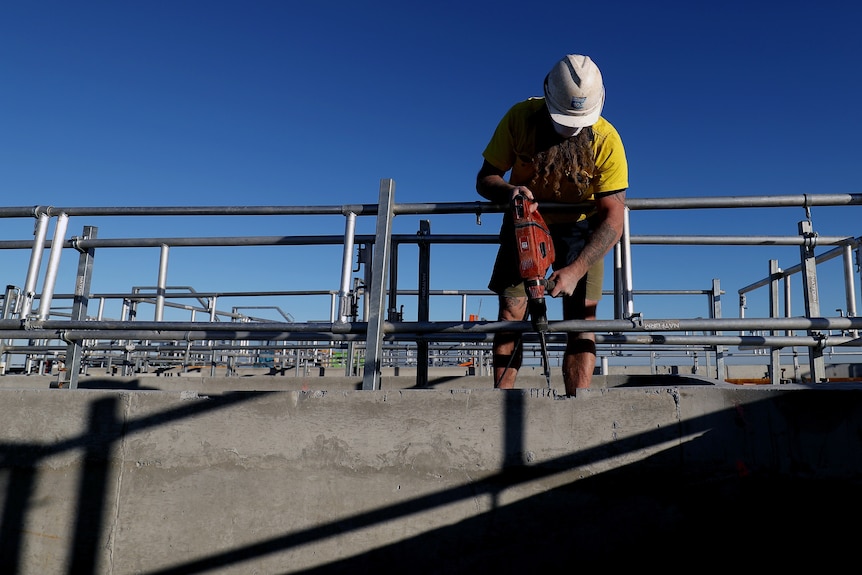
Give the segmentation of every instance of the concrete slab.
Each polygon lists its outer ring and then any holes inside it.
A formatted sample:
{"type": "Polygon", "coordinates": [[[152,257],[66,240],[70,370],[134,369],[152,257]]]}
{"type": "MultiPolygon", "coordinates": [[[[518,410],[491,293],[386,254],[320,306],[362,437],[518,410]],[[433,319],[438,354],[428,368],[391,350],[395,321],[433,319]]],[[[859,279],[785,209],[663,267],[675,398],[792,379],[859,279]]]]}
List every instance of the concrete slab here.
{"type": "MultiPolygon", "coordinates": [[[[203,393],[197,391],[20,389],[0,391],[0,469],[2,573],[244,573],[409,571],[419,573],[515,572],[556,572],[584,554],[611,558],[618,548],[645,555],[669,544],[705,554],[722,534],[721,518],[746,517],[746,523],[733,526],[733,538],[757,537],[762,546],[773,528],[782,535],[820,523],[839,506],[847,514],[862,511],[855,489],[862,470],[862,389],[858,385],[774,388],[709,385],[686,380],[692,385],[622,385],[594,388],[565,399],[546,389],[399,389],[375,391],[333,390],[203,393]]],[[[821,542],[816,533],[805,532],[812,550],[821,542]]]]}

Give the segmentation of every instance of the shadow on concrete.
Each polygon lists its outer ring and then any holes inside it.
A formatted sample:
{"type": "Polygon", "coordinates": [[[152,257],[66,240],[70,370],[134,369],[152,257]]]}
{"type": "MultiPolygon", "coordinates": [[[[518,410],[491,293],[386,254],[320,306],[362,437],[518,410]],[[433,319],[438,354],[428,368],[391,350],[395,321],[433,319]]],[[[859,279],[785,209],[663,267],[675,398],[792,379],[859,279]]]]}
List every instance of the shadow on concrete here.
{"type": "Polygon", "coordinates": [[[126,435],[145,428],[224,408],[253,398],[259,394],[237,393],[209,398],[207,402],[193,404],[126,423],[117,416],[118,398],[101,398],[94,401],[91,407],[87,435],[53,444],[0,444],[0,470],[8,474],[0,534],[0,573],[13,575],[21,569],[22,537],[25,532],[27,507],[35,504],[31,498],[38,476],[39,460],[71,450],[83,449],[84,459],[77,497],[76,518],[69,553],[69,574],[94,574],[103,572],[97,566],[98,547],[107,508],[107,479],[111,471],[111,451],[113,444],[126,435]]]}
{"type": "Polygon", "coordinates": [[[87,378],[79,381],[77,389],[104,390],[135,391],[150,390],[158,390],[160,387],[154,386],[142,385],[142,379],[138,378],[132,379],[100,378],[87,378]]]}
{"type": "Polygon", "coordinates": [[[426,385],[415,384],[409,387],[403,387],[406,389],[434,389],[444,387],[455,382],[465,382],[465,376],[440,376],[436,377],[430,378],[426,385]]]}
{"type": "Polygon", "coordinates": [[[671,374],[659,375],[639,375],[628,374],[624,375],[614,375],[600,376],[600,380],[604,387],[644,387],[667,386],[673,387],[692,386],[714,386],[717,382],[716,380],[703,377],[671,374]]]}
{"type": "MultiPolygon", "coordinates": [[[[211,573],[275,553],[482,495],[494,499],[507,488],[636,452],[645,447],[676,442],[678,446],[605,473],[579,479],[511,504],[499,505],[463,521],[369,551],[292,573],[357,573],[405,571],[412,573],[566,573],[590,566],[655,565],[696,568],[726,566],[742,570],[757,564],[798,566],[798,561],[815,559],[824,567],[854,555],[855,522],[862,512],[859,437],[862,392],[850,391],[829,398],[816,390],[801,390],[680,422],[680,428],[662,428],[535,464],[525,463],[523,451],[524,394],[506,394],[505,465],[499,473],[479,481],[277,537],[148,573],[152,575],[211,573]],[[768,422],[780,417],[792,437],[775,437],[754,428],[754,421],[768,422]],[[822,467],[835,462],[846,461],[846,466],[822,467]],[[681,443],[679,437],[698,437],[681,443]]],[[[71,449],[84,449],[86,458],[79,491],[68,573],[92,574],[104,572],[97,563],[99,538],[104,528],[111,444],[137,431],[234,405],[260,395],[256,393],[233,393],[124,423],[117,418],[118,400],[110,398],[93,401],[87,435],[55,444],[0,445],[0,468],[8,474],[0,537],[1,572],[17,574],[21,560],[23,532],[40,459],[71,449]]]]}

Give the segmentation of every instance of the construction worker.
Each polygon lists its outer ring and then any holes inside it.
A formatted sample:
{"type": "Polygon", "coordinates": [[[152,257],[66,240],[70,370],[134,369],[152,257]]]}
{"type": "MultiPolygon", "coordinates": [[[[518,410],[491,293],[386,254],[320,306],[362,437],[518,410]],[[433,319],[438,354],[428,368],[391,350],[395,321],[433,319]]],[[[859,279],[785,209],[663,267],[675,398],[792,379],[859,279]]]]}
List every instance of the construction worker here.
{"type": "MultiPolygon", "coordinates": [[[[595,320],[597,304],[602,294],[604,258],[620,238],[623,228],[628,171],[624,148],[617,130],[601,116],[605,95],[601,71],[589,56],[568,54],[553,66],[544,81],[544,97],[531,98],[516,104],[504,115],[483,153],[484,162],[477,176],[476,190],[482,197],[497,203],[511,202],[519,193],[534,201],[529,209],[535,210],[544,202],[582,204],[565,210],[542,210],[553,239],[556,257],[550,278],[555,284],[549,295],[563,298],[563,318],[595,320]]],[[[489,286],[499,297],[499,321],[524,321],[527,316],[527,297],[519,271],[511,213],[505,213],[500,234],[500,245],[489,286]]],[[[574,395],[577,388],[589,388],[596,361],[595,335],[591,333],[570,333],[562,365],[566,395],[574,395]]],[[[522,348],[518,333],[496,333],[494,339],[494,366],[495,388],[513,388],[522,360],[522,348]]]]}

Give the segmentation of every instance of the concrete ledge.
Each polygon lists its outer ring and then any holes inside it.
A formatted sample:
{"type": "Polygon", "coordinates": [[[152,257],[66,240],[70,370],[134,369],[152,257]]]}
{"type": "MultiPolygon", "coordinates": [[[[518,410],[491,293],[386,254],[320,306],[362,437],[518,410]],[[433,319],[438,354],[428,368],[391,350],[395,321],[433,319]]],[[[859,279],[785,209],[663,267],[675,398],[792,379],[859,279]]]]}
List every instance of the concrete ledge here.
{"type": "Polygon", "coordinates": [[[857,483],[862,474],[862,391],[859,386],[776,387],[691,384],[599,387],[562,399],[551,390],[433,390],[229,392],[209,395],[194,391],[2,390],[0,397],[3,514],[0,535],[3,573],[245,573],[409,571],[413,573],[554,572],[596,556],[612,567],[621,550],[647,564],[669,545],[690,553],[714,553],[718,537],[756,538],[761,548],[804,529],[807,548],[818,553],[829,539],[831,561],[839,555],[842,533],[817,531],[839,510],[850,518],[862,510],[857,483]]]}
{"type": "MultiPolygon", "coordinates": [[[[269,376],[217,377],[200,376],[162,377],[149,375],[130,377],[100,375],[79,377],[78,389],[124,390],[195,391],[207,394],[218,394],[236,391],[341,391],[362,390],[362,377],[327,376],[323,377],[273,377],[269,376]]],[[[621,387],[637,387],[661,385],[683,386],[720,384],[719,381],[694,375],[620,375],[593,376],[592,388],[621,387]]],[[[424,389],[442,390],[465,389],[493,389],[493,379],[481,376],[432,375],[424,389]]],[[[46,389],[57,388],[60,381],[57,376],[0,376],[0,389],[46,389]]],[[[418,389],[415,376],[384,376],[380,378],[381,390],[418,389]]],[[[550,389],[544,376],[529,373],[518,378],[519,389],[550,389]]],[[[551,379],[551,390],[559,395],[565,395],[565,390],[561,376],[555,374],[551,379]]]]}

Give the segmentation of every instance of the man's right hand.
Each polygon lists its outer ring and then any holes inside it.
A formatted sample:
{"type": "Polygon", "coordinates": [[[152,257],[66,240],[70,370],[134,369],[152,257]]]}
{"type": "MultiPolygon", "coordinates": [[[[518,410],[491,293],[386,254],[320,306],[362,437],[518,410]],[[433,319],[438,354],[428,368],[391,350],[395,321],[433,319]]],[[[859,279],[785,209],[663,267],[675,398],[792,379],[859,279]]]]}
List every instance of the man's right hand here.
{"type": "Polygon", "coordinates": [[[524,186],[513,186],[504,179],[505,171],[498,169],[485,160],[482,167],[477,175],[476,189],[481,196],[490,201],[497,203],[505,202],[508,194],[508,200],[510,204],[517,195],[522,195],[529,199],[528,206],[529,213],[533,213],[538,207],[536,203],[531,190],[524,186]]]}
{"type": "Polygon", "coordinates": [[[525,204],[528,212],[530,214],[534,213],[538,208],[538,204],[529,188],[522,186],[514,186],[511,192],[511,201],[514,201],[517,196],[522,196],[528,200],[525,204]]]}

